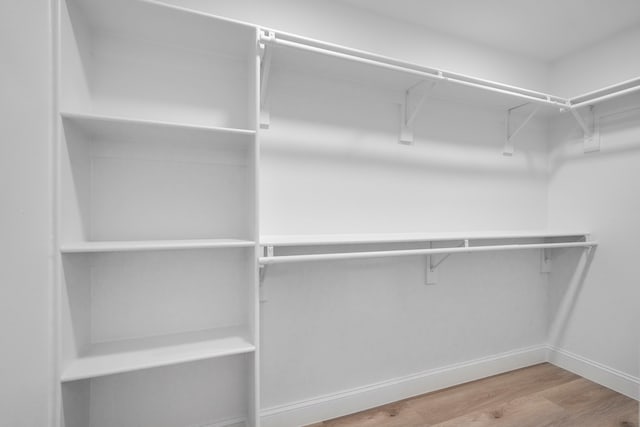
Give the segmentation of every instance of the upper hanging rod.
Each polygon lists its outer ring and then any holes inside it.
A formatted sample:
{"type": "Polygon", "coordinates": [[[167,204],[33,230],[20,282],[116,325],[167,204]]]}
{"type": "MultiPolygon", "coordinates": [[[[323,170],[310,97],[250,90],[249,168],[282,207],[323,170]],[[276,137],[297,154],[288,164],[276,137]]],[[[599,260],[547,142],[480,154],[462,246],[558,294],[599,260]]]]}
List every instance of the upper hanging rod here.
{"type": "Polygon", "coordinates": [[[275,37],[261,39],[261,43],[292,48],[369,65],[385,69],[404,73],[431,80],[444,81],[459,85],[482,89],[487,91],[515,97],[521,100],[562,108],[569,108],[568,100],[547,94],[490,81],[471,77],[464,75],[421,66],[355,50],[329,45],[321,44],[317,42],[307,43],[282,39],[276,33],[275,37]]]}
{"type": "Polygon", "coordinates": [[[505,251],[529,249],[538,249],[571,248],[578,247],[589,248],[597,246],[597,241],[581,241],[579,242],[549,243],[523,244],[474,246],[442,248],[378,251],[357,252],[345,253],[336,253],[301,255],[269,256],[259,258],[259,263],[262,265],[316,261],[390,257],[442,254],[479,252],[498,251],[505,251]]]}

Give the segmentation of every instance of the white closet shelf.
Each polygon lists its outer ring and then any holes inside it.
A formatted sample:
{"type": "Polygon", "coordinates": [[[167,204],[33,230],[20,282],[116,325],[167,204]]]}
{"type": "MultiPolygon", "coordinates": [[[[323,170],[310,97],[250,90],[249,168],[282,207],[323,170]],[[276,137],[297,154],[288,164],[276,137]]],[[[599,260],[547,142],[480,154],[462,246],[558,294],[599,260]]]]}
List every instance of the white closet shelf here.
{"type": "Polygon", "coordinates": [[[117,135],[130,137],[146,137],[151,132],[184,132],[201,135],[217,135],[238,138],[245,141],[247,136],[252,136],[256,134],[256,130],[197,125],[184,123],[141,119],[88,113],[72,112],[65,111],[60,113],[63,120],[69,121],[75,123],[91,136],[104,137],[117,135]]]}
{"type": "Polygon", "coordinates": [[[267,248],[267,255],[259,258],[260,265],[351,259],[378,258],[387,257],[445,255],[460,253],[538,249],[581,248],[591,249],[599,243],[590,239],[589,234],[584,232],[516,231],[507,232],[464,232],[424,234],[420,233],[375,235],[334,235],[302,236],[264,236],[261,240],[261,245],[267,248]],[[286,255],[275,255],[274,247],[312,246],[401,243],[409,243],[424,242],[430,245],[434,242],[459,242],[463,242],[456,246],[385,250],[317,253],[286,255]],[[554,241],[543,241],[546,239],[554,239],[554,241]]]}
{"type": "Polygon", "coordinates": [[[102,376],[196,361],[219,357],[255,352],[255,347],[248,339],[249,334],[247,328],[243,326],[231,327],[145,338],[109,342],[93,344],[83,356],[69,362],[62,372],[61,381],[66,382],[98,377],[102,376]]]}
{"type": "Polygon", "coordinates": [[[379,234],[330,234],[308,235],[266,235],[261,237],[260,242],[261,246],[308,246],[354,244],[395,243],[426,242],[466,240],[530,239],[541,238],[559,238],[588,236],[589,232],[579,231],[549,231],[522,230],[518,231],[494,231],[460,232],[424,233],[401,233],[379,234]]]}
{"type": "Polygon", "coordinates": [[[256,243],[248,240],[230,239],[195,239],[191,240],[160,240],[138,241],[91,241],[62,244],[59,250],[63,253],[86,253],[109,252],[148,251],[167,250],[209,249],[222,248],[238,248],[253,247],[256,243]]]}

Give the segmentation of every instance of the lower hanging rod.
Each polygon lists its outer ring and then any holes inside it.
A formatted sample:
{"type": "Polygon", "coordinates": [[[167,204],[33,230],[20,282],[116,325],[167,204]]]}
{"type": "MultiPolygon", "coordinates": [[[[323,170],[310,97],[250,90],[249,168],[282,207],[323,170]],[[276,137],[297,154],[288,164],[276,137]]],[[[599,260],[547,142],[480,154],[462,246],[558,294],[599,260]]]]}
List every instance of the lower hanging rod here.
{"type": "Polygon", "coordinates": [[[259,264],[264,265],[284,263],[311,262],[316,261],[353,259],[376,258],[442,254],[465,253],[479,252],[520,250],[531,249],[575,248],[579,247],[586,248],[596,247],[598,243],[595,241],[583,241],[581,242],[547,243],[525,244],[473,246],[465,247],[439,248],[383,251],[376,251],[341,253],[298,255],[272,256],[262,257],[258,258],[259,264]]]}

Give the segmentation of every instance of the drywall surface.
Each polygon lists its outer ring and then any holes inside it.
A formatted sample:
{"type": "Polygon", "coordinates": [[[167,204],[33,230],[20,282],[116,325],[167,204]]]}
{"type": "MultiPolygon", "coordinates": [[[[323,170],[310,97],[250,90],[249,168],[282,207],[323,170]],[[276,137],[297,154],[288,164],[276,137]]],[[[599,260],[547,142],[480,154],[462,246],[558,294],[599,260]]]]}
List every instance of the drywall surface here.
{"type": "Polygon", "coordinates": [[[399,144],[400,108],[397,94],[334,79],[312,77],[295,72],[273,70],[270,82],[271,129],[262,132],[263,143],[261,156],[261,234],[280,234],[388,233],[401,232],[515,229],[544,227],[546,222],[546,125],[534,120],[517,136],[515,157],[503,157],[505,119],[503,111],[429,99],[415,120],[415,141],[413,145],[399,144]]]}
{"type": "Polygon", "coordinates": [[[548,66],[542,62],[457,38],[342,3],[332,1],[294,0],[242,0],[228,1],[190,0],[162,0],[167,3],[203,11],[304,36],[368,51],[428,66],[541,91],[548,90],[548,66]]]}
{"type": "Polygon", "coordinates": [[[620,371],[622,376],[630,376],[629,382],[638,381],[638,370],[640,335],[640,289],[637,269],[638,257],[637,242],[640,237],[640,224],[637,219],[640,205],[640,97],[635,95],[617,101],[599,105],[596,110],[600,125],[601,152],[583,155],[581,134],[574,122],[567,117],[555,122],[551,132],[552,143],[549,162],[549,223],[551,227],[575,226],[589,230],[600,243],[590,262],[565,252],[554,261],[554,271],[551,275],[551,315],[550,344],[600,364],[607,369],[620,371]]]}
{"type": "Polygon", "coordinates": [[[637,53],[640,45],[640,27],[636,27],[600,42],[593,46],[574,53],[551,64],[550,73],[551,84],[550,89],[551,93],[559,96],[572,97],[640,76],[640,57],[637,53]]]}
{"type": "Polygon", "coordinates": [[[15,427],[49,426],[51,421],[50,408],[53,387],[51,326],[52,289],[50,265],[52,225],[50,156],[51,152],[51,96],[52,70],[50,58],[51,49],[50,2],[46,0],[28,1],[11,0],[0,2],[0,50],[3,54],[0,70],[0,130],[2,137],[0,145],[0,293],[0,334],[2,338],[0,356],[0,425],[15,427]]]}
{"type": "MultiPolygon", "coordinates": [[[[546,217],[546,126],[534,121],[518,137],[515,157],[502,157],[505,112],[430,99],[416,120],[414,145],[398,145],[399,107],[393,94],[355,84],[272,69],[270,108],[272,128],[262,132],[261,185],[261,229],[263,234],[366,233],[544,228],[546,217]]],[[[439,285],[425,286],[425,257],[269,266],[263,286],[266,300],[262,305],[262,400],[265,409],[330,395],[456,363],[541,344],[546,340],[547,277],[540,273],[540,253],[527,252],[452,256],[441,265],[439,285]]]]}

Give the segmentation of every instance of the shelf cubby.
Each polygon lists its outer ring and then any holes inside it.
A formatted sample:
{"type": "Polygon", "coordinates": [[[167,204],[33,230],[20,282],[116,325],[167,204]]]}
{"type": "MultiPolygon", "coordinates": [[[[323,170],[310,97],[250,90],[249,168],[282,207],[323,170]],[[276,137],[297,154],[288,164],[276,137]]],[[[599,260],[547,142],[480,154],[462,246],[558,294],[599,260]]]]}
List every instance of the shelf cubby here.
{"type": "Polygon", "coordinates": [[[194,362],[62,383],[62,424],[66,427],[129,427],[152,426],[156,427],[203,426],[246,427],[252,419],[246,403],[250,398],[251,367],[254,355],[244,354],[194,362]]]}
{"type": "Polygon", "coordinates": [[[250,282],[254,256],[253,248],[231,248],[101,253],[69,253],[62,256],[62,278],[63,282],[62,305],[62,382],[86,378],[253,351],[250,326],[252,305],[250,282]]]}
{"type": "Polygon", "coordinates": [[[248,115],[250,96],[248,92],[247,81],[251,68],[250,54],[253,50],[256,28],[148,1],[115,0],[106,2],[99,0],[61,0],[61,62],[61,109],[193,124],[238,128],[246,128],[251,121],[248,115]]]}
{"type": "Polygon", "coordinates": [[[253,179],[253,131],[179,125],[92,115],[63,113],[61,168],[62,244],[101,241],[134,241],[208,239],[229,239],[252,240],[253,229],[252,214],[254,184],[253,179]]]}

